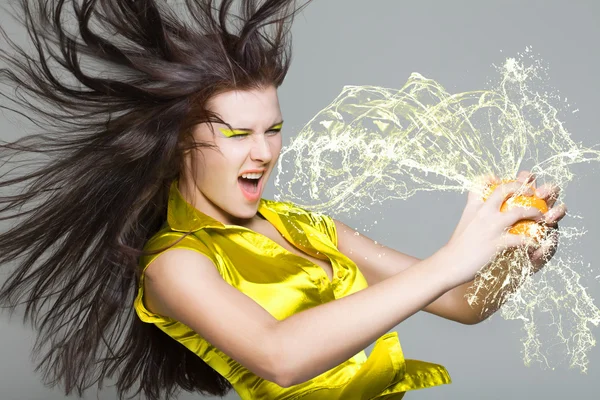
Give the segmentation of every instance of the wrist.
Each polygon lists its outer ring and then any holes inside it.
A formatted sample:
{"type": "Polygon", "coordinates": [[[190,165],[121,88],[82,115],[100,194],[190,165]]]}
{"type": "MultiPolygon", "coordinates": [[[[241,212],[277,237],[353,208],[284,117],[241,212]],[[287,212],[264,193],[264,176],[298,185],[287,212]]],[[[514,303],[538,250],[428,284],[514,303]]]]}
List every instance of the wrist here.
{"type": "Polygon", "coordinates": [[[450,290],[473,279],[473,277],[465,273],[465,262],[464,251],[460,249],[456,242],[448,243],[443,246],[432,256],[440,261],[436,263],[438,277],[440,276],[442,280],[442,284],[446,287],[446,290],[450,290]]]}

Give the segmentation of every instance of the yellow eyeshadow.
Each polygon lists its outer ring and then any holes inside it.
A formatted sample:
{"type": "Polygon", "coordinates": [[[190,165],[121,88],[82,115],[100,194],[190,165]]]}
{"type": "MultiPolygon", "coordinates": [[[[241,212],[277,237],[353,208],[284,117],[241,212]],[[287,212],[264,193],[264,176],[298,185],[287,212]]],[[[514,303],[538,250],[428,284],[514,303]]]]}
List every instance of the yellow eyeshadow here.
{"type": "Polygon", "coordinates": [[[249,132],[247,131],[235,129],[220,128],[221,132],[227,137],[229,137],[242,134],[248,134],[249,132]]]}
{"type": "MultiPolygon", "coordinates": [[[[227,137],[231,137],[237,135],[241,135],[248,134],[251,132],[246,130],[237,129],[219,128],[223,134],[227,137]]],[[[283,124],[279,124],[270,128],[269,130],[281,130],[283,124]]]]}

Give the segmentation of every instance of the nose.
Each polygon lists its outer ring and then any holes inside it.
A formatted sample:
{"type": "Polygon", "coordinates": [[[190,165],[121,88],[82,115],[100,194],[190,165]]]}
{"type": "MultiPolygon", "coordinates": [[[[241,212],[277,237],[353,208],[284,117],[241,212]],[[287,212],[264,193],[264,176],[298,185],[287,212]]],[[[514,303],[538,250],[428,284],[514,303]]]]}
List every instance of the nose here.
{"type": "Polygon", "coordinates": [[[272,157],[272,153],[270,144],[268,139],[266,135],[262,134],[255,134],[250,153],[250,157],[254,160],[260,162],[267,163],[271,161],[272,157]]]}

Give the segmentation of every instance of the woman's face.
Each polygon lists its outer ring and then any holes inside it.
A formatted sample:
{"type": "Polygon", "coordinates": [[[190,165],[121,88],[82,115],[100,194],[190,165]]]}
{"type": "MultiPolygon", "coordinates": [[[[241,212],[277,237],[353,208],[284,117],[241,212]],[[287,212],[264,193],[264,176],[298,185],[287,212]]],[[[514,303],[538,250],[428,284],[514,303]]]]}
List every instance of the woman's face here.
{"type": "Polygon", "coordinates": [[[193,132],[195,140],[214,144],[216,148],[199,148],[191,151],[197,169],[195,183],[189,170],[195,165],[186,160],[187,170],[184,177],[180,178],[180,189],[186,200],[199,210],[223,223],[241,225],[247,224],[256,214],[265,185],[279,156],[282,144],[281,133],[282,118],[276,88],[271,86],[265,88],[239,91],[230,91],[215,95],[210,101],[207,107],[232,127],[217,123],[210,124],[204,123],[196,126],[193,132]],[[210,128],[212,124],[214,134],[210,128]]]}

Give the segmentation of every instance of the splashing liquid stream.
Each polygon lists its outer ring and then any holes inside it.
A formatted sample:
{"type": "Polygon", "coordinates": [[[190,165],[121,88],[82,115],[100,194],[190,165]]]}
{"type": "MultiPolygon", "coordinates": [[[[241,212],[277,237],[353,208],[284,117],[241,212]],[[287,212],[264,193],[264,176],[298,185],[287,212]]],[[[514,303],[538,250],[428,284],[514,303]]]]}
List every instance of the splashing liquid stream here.
{"type": "MultiPolygon", "coordinates": [[[[315,211],[330,214],[356,214],[371,210],[375,206],[391,200],[405,200],[419,191],[454,191],[477,190],[479,175],[492,174],[502,179],[514,179],[525,163],[536,176],[539,185],[544,181],[559,184],[563,193],[574,176],[570,169],[575,164],[600,160],[600,151],[585,147],[573,141],[558,117],[559,111],[554,105],[560,96],[534,89],[543,84],[546,69],[529,54],[519,54],[519,58],[508,58],[497,70],[501,79],[490,84],[491,89],[449,94],[440,84],[417,73],[412,74],[400,90],[369,86],[345,86],[339,96],[311,120],[282,152],[275,177],[276,199],[290,201],[315,211]]],[[[497,269],[509,262],[511,271],[501,285],[518,288],[505,303],[500,312],[505,319],[522,321],[523,325],[523,358],[526,365],[536,362],[553,369],[560,357],[574,368],[587,372],[587,353],[596,344],[590,325],[600,325],[600,312],[581,281],[583,270],[592,268],[568,253],[569,247],[585,233],[581,227],[564,226],[567,220],[578,219],[570,214],[561,221],[559,250],[544,268],[532,276],[525,250],[502,252],[478,273],[467,300],[471,304],[483,302],[484,306],[496,300],[478,296],[482,288],[496,284],[497,269]]]]}

